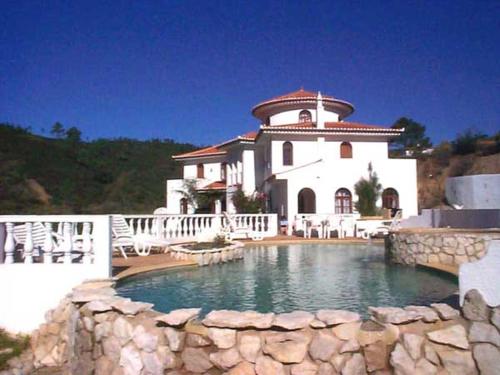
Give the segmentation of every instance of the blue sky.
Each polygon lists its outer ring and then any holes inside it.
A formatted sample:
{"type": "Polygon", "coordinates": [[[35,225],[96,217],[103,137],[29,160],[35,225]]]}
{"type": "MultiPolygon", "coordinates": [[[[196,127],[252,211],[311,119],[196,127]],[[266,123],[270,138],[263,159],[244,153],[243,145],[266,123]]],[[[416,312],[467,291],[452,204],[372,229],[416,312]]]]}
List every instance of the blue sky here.
{"type": "Polygon", "coordinates": [[[353,103],[357,110],[349,120],[389,126],[399,117],[407,116],[425,124],[433,142],[449,139],[470,126],[490,134],[500,129],[500,1],[494,1],[116,1],[3,1],[0,6],[0,121],[30,126],[37,132],[59,121],[67,126],[76,126],[90,139],[101,137],[166,138],[203,145],[215,143],[257,128],[259,123],[249,112],[259,101],[298,89],[318,90],[353,103]]]}

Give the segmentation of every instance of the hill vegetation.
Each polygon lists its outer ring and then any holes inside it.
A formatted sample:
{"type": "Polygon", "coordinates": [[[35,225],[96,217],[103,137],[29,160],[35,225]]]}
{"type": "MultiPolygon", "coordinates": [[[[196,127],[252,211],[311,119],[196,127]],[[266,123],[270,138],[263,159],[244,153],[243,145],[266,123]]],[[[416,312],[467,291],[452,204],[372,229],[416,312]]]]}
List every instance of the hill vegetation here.
{"type": "MultiPolygon", "coordinates": [[[[81,141],[81,132],[75,127],[66,128],[57,122],[51,129],[52,138],[33,134],[28,128],[0,123],[0,214],[113,213],[150,213],[156,208],[164,205],[165,193],[165,179],[181,178],[180,165],[171,159],[172,155],[193,150],[196,146],[177,143],[169,139],[141,141],[123,138],[113,139],[100,139],[88,142],[81,141]]],[[[473,174],[500,173],[500,133],[490,136],[470,130],[458,135],[454,141],[441,143],[433,148],[429,139],[425,134],[425,126],[407,118],[401,118],[392,126],[406,129],[405,135],[391,144],[391,156],[405,157],[408,153],[418,159],[419,208],[428,208],[445,205],[444,186],[447,177],[473,174]]]]}
{"type": "Polygon", "coordinates": [[[172,155],[193,150],[195,146],[188,144],[180,144],[168,139],[143,141],[122,138],[116,139],[100,139],[89,142],[82,141],[80,131],[73,127],[66,130],[62,125],[56,123],[52,129],[53,139],[32,134],[27,128],[0,123],[0,214],[104,213],[150,213],[159,206],[164,206],[165,192],[165,179],[170,178],[177,178],[181,176],[180,166],[171,159],[172,155]]]}

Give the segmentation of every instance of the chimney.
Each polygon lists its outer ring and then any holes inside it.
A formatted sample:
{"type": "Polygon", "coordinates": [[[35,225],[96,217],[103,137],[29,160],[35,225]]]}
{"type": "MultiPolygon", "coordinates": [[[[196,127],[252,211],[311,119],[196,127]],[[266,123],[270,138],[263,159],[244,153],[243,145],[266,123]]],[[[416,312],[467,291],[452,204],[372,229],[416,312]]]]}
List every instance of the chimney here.
{"type": "Polygon", "coordinates": [[[317,101],[316,116],[316,127],[319,129],[323,129],[325,128],[325,124],[324,117],[325,116],[323,103],[322,100],[322,96],[320,92],[318,91],[317,101]]]}

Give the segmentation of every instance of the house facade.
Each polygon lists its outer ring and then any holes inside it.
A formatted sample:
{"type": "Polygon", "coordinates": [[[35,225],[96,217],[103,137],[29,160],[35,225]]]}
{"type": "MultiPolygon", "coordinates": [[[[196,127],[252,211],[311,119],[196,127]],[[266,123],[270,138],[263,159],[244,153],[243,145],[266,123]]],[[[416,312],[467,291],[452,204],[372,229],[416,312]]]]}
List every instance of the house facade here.
{"type": "Polygon", "coordinates": [[[231,198],[240,187],[246,195],[264,193],[267,198],[266,210],[287,218],[289,222],[298,214],[314,213],[321,214],[347,214],[355,212],[354,203],[357,199],[353,186],[363,177],[368,177],[368,165],[376,172],[383,187],[383,193],[378,206],[401,209],[404,217],[417,214],[417,182],[416,159],[389,159],[388,144],[391,138],[399,136],[404,130],[350,122],[345,120],[354,110],[353,105],[343,100],[302,89],[259,103],[252,110],[252,114],[262,123],[257,130],[216,145],[173,157],[183,165],[183,179],[168,180],[166,186],[166,207],[170,214],[194,213],[195,209],[181,192],[189,183],[201,193],[211,194],[218,199],[206,210],[215,213],[222,211],[236,212],[231,198]]]}

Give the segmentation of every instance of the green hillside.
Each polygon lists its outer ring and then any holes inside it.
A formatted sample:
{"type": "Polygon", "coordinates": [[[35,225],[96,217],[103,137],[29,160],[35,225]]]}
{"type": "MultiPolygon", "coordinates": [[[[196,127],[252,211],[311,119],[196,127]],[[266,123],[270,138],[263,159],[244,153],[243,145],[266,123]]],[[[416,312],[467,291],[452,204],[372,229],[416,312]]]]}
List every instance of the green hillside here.
{"type": "Polygon", "coordinates": [[[101,139],[89,142],[81,141],[79,131],[73,128],[77,133],[72,135],[70,129],[56,138],[48,138],[35,135],[25,128],[0,123],[0,214],[69,213],[150,213],[156,208],[164,205],[166,179],[181,177],[181,171],[179,165],[171,159],[172,155],[193,150],[195,146],[188,144],[180,144],[170,140],[160,140],[140,141],[129,139],[101,139]]]}

